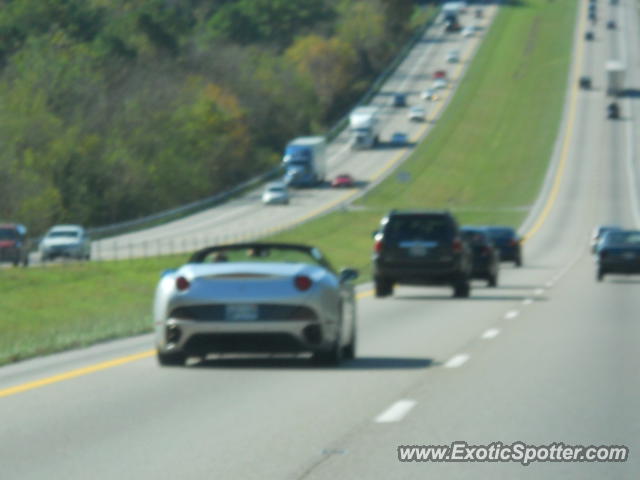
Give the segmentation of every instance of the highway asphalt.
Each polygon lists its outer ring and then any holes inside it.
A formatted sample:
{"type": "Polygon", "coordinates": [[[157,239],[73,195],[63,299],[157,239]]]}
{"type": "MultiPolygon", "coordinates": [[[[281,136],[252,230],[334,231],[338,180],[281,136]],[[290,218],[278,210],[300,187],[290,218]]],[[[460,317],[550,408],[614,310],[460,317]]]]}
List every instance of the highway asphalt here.
{"type": "Polygon", "coordinates": [[[593,226],[606,222],[638,227],[638,96],[621,99],[622,120],[606,120],[604,62],[614,54],[627,62],[629,86],[640,85],[639,23],[635,2],[624,0],[615,8],[601,2],[595,42],[585,44],[586,4],[582,5],[576,32],[576,56],[571,77],[563,133],[558,142],[547,208],[542,204],[529,224],[533,232],[525,245],[524,268],[503,267],[498,288],[490,289],[479,283],[468,300],[453,300],[449,289],[399,287],[392,299],[374,299],[366,289],[360,293],[358,358],[338,368],[312,368],[304,358],[214,358],[182,368],[158,368],[147,335],[25,362],[0,369],[0,477],[10,479],[170,479],[329,479],[520,478],[631,479],[640,477],[640,391],[638,354],[640,297],[637,277],[610,277],[598,284],[588,242],[593,226]],[[398,445],[448,444],[460,440],[473,444],[520,441],[535,445],[624,445],[630,448],[630,460],[624,463],[536,463],[525,467],[517,463],[400,463],[397,457],[398,445]],[[594,77],[594,90],[577,91],[577,78],[585,72],[594,77]],[[618,30],[605,31],[604,20],[610,15],[618,21],[618,30]]]}

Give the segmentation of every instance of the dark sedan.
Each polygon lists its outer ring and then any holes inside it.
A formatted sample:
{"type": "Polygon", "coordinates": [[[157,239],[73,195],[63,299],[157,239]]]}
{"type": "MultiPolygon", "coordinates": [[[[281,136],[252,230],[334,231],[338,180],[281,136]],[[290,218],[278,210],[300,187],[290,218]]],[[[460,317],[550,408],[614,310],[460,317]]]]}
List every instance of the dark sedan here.
{"type": "Polygon", "coordinates": [[[624,230],[622,231],[611,231],[605,234],[598,248],[597,269],[597,280],[601,282],[606,274],[640,274],[640,231],[634,230],[624,230]]]}
{"type": "Polygon", "coordinates": [[[481,227],[464,226],[461,230],[461,235],[463,239],[469,246],[472,252],[472,265],[471,278],[486,280],[489,287],[496,287],[498,282],[498,277],[500,258],[499,250],[494,246],[485,229],[481,227]]]}
{"type": "Polygon", "coordinates": [[[513,228],[504,226],[489,226],[485,229],[495,247],[496,246],[499,251],[501,261],[503,262],[507,261],[514,262],[517,267],[521,267],[522,263],[521,240],[513,228]]]}

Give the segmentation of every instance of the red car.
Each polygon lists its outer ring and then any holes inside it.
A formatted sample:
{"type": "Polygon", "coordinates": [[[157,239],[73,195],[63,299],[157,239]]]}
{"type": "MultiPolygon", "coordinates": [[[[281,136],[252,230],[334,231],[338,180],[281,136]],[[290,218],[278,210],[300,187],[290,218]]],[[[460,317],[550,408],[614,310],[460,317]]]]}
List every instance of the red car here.
{"type": "Polygon", "coordinates": [[[352,176],[348,174],[339,174],[332,182],[332,187],[337,188],[349,188],[353,187],[355,182],[352,176]]]}
{"type": "Polygon", "coordinates": [[[447,75],[445,70],[438,70],[434,72],[433,77],[435,79],[446,79],[447,75]]]}
{"type": "Polygon", "coordinates": [[[22,224],[0,224],[0,262],[11,262],[15,266],[21,265],[27,266],[29,262],[29,241],[27,237],[27,230],[22,224]]]}

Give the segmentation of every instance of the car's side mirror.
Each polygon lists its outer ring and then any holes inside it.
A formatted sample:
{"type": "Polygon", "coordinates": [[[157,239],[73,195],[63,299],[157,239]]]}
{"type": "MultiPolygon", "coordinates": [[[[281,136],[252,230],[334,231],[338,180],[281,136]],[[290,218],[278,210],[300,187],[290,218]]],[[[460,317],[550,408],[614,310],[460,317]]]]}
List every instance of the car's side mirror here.
{"type": "Polygon", "coordinates": [[[359,272],[355,269],[349,268],[345,268],[340,271],[339,276],[340,283],[343,283],[357,279],[359,275],[359,272]]]}

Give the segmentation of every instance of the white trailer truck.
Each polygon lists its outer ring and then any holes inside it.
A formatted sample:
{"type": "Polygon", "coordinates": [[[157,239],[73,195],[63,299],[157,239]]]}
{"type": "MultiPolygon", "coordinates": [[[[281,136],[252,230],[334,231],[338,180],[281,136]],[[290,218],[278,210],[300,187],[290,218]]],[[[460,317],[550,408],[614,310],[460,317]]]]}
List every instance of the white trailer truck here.
{"type": "Polygon", "coordinates": [[[607,94],[611,96],[620,96],[624,91],[624,86],[625,66],[619,60],[611,60],[606,63],[607,85],[607,94]]]}
{"type": "Polygon", "coordinates": [[[284,181],[287,186],[296,187],[311,187],[320,184],[325,181],[327,170],[327,156],[326,151],[327,145],[325,137],[321,136],[309,136],[307,137],[299,137],[289,142],[286,147],[283,159],[283,166],[285,170],[284,181]]]}
{"type": "Polygon", "coordinates": [[[379,143],[379,135],[378,108],[374,106],[365,106],[355,108],[351,113],[349,117],[349,128],[351,136],[351,142],[350,144],[352,149],[364,149],[373,148],[379,143]]]}

